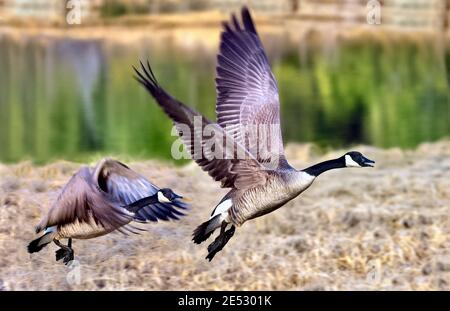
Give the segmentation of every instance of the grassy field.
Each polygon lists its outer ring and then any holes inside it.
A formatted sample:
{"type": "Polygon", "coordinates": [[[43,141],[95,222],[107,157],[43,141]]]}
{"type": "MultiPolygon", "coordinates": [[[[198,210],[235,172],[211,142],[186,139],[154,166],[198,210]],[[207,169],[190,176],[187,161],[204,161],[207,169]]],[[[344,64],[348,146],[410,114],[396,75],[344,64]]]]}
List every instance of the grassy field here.
{"type": "MultiPolygon", "coordinates": [[[[76,264],[70,268],[54,261],[54,244],[31,257],[26,251],[26,244],[34,237],[34,226],[56,197],[62,186],[80,165],[75,163],[59,162],[38,167],[26,162],[12,165],[0,165],[0,288],[6,290],[116,290],[120,289],[151,290],[363,290],[371,289],[397,290],[448,290],[450,279],[450,141],[442,141],[434,144],[422,144],[415,151],[385,150],[363,146],[355,147],[377,162],[375,169],[343,169],[324,174],[303,195],[270,215],[245,223],[223,251],[210,263],[204,259],[207,245],[194,245],[190,240],[193,229],[208,217],[212,209],[225,192],[193,163],[180,168],[152,161],[131,163],[132,167],[160,186],[173,187],[177,192],[193,199],[191,212],[179,222],[153,223],[144,226],[149,230],[140,235],[126,236],[117,233],[91,240],[74,240],[76,264]]],[[[342,149],[321,155],[312,145],[290,145],[287,149],[288,157],[293,165],[300,168],[312,163],[343,154],[342,149]]]]}

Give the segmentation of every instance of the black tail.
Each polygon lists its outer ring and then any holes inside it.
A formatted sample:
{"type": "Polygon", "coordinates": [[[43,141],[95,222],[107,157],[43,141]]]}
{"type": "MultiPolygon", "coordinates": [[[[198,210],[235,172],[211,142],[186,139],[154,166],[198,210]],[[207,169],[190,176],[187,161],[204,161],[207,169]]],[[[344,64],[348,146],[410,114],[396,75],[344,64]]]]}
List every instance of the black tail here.
{"type": "Polygon", "coordinates": [[[199,244],[205,241],[209,238],[216,228],[220,227],[221,223],[220,222],[220,215],[216,215],[216,216],[207,221],[203,223],[195,229],[193,235],[193,239],[194,243],[199,244]]]}
{"type": "Polygon", "coordinates": [[[193,239],[191,239],[195,242],[193,243],[200,244],[205,241],[210,237],[213,232],[214,231],[207,232],[208,224],[209,226],[209,221],[207,221],[203,223],[195,229],[193,235],[193,239]]]}
{"type": "Polygon", "coordinates": [[[29,243],[29,244],[27,247],[29,253],[33,253],[38,252],[42,249],[52,241],[52,238],[48,236],[52,233],[50,232],[49,232],[38,238],[29,243]]]}

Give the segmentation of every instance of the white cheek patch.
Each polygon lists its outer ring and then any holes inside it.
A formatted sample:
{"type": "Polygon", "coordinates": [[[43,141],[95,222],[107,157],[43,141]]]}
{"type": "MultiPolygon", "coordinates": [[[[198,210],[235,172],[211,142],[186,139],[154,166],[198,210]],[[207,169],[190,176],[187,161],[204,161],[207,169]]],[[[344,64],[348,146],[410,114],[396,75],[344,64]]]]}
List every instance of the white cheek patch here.
{"type": "Polygon", "coordinates": [[[218,205],[213,212],[213,213],[210,218],[210,219],[216,216],[217,215],[221,214],[227,211],[233,204],[231,199],[227,199],[218,205]]]}
{"type": "Polygon", "coordinates": [[[171,201],[166,197],[165,197],[163,193],[159,191],[157,197],[158,197],[158,201],[161,203],[171,203],[171,201]]]}
{"type": "Polygon", "coordinates": [[[358,163],[353,160],[349,155],[345,155],[345,161],[346,167],[361,167],[358,163]]]}

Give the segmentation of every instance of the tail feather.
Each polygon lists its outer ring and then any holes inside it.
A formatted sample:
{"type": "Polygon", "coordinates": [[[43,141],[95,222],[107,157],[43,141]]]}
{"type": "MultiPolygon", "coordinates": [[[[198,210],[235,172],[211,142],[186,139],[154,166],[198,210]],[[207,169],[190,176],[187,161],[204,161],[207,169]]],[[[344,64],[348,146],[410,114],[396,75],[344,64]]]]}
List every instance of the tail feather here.
{"type": "Polygon", "coordinates": [[[216,229],[220,227],[221,223],[220,219],[220,215],[216,215],[216,216],[207,221],[203,223],[195,229],[193,235],[193,239],[194,243],[199,244],[207,240],[215,230],[216,229]]]}
{"type": "Polygon", "coordinates": [[[30,242],[28,246],[27,247],[29,253],[33,253],[38,252],[41,250],[53,240],[53,236],[54,236],[53,232],[48,232],[42,236],[30,242]]]}

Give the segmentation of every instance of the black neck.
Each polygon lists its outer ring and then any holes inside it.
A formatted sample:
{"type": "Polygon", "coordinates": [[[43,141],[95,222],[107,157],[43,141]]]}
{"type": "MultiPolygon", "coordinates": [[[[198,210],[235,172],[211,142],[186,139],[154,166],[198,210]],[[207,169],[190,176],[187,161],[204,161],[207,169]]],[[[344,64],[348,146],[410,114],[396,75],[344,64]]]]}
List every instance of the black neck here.
{"type": "Polygon", "coordinates": [[[303,170],[305,172],[313,176],[318,176],[324,172],[332,169],[341,168],[345,167],[345,161],[343,157],[339,158],[322,162],[314,165],[303,170]]]}
{"type": "Polygon", "coordinates": [[[158,193],[155,193],[155,194],[151,196],[145,197],[134,202],[126,206],[126,208],[130,211],[135,213],[135,212],[139,211],[142,207],[159,202],[158,199],[158,193]]]}

